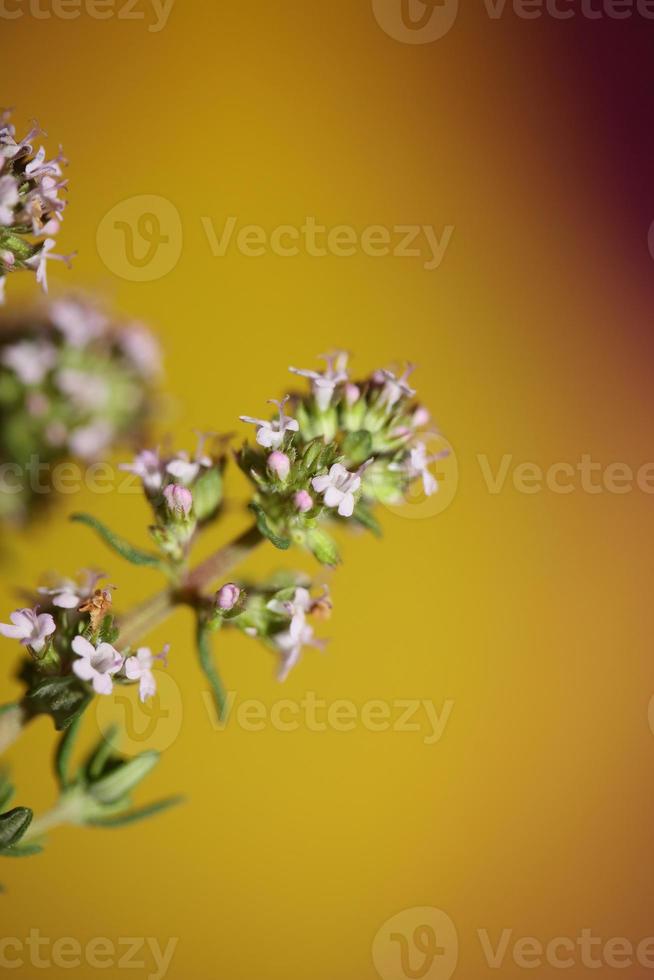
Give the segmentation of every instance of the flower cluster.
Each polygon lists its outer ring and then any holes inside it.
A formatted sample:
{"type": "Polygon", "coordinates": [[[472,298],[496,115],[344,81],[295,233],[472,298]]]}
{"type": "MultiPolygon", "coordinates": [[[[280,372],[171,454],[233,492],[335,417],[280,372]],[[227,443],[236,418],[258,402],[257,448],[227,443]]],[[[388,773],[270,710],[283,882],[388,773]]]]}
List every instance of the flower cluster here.
{"type": "Polygon", "coordinates": [[[304,647],[323,649],[326,641],[315,637],[313,625],[309,621],[308,616],[318,620],[329,618],[332,606],[327,586],[318,596],[313,596],[302,578],[290,575],[290,581],[247,590],[234,583],[228,583],[222,586],[215,596],[212,621],[240,629],[248,636],[258,638],[279,657],[278,680],[283,681],[298,662],[304,647]]]}
{"type": "Polygon", "coordinates": [[[225,461],[224,453],[213,456],[205,453],[206,436],[200,436],[196,453],[192,458],[185,452],[162,456],[158,450],[142,450],[130,464],[121,464],[120,468],[139,477],[146,496],[153,510],[156,522],[150,529],[153,538],[167,557],[175,563],[185,560],[196,531],[217,516],[223,496],[223,472],[225,461]]]}
{"type": "Polygon", "coordinates": [[[46,160],[46,149],[42,146],[34,153],[33,142],[44,134],[36,124],[23,139],[17,141],[15,128],[10,121],[10,110],[0,110],[0,304],[4,301],[6,277],[9,273],[26,269],[35,272],[38,283],[47,291],[47,260],[59,259],[68,263],[70,257],[55,255],[52,251],[62,220],[66,202],[61,193],[66,187],[67,181],[62,180],[62,167],[66,162],[60,150],[56,158],[46,160]]]}
{"type": "Polygon", "coordinates": [[[160,350],[151,333],[140,324],[120,324],[95,305],[77,298],[61,298],[35,309],[0,319],[0,463],[7,463],[0,499],[0,517],[23,519],[44,499],[53,482],[43,478],[54,463],[69,458],[90,461],[100,458],[118,440],[138,433],[150,414],[152,383],[160,370],[160,350]],[[37,481],[33,473],[34,462],[40,463],[42,475],[37,481]]]}
{"type": "Polygon", "coordinates": [[[53,706],[52,687],[58,688],[59,701],[77,710],[86,704],[91,691],[99,695],[111,695],[115,683],[138,683],[141,702],[156,694],[155,662],[166,658],[168,647],[155,657],[149,648],[141,647],[132,652],[128,648],[120,652],[116,646],[120,634],[113,622],[111,587],[99,588],[98,583],[107,576],[99,572],[86,572],[81,582],[65,579],[52,586],[38,589],[42,605],[16,610],[10,614],[8,624],[0,623],[0,635],[16,640],[27,650],[30,659],[25,666],[24,677],[28,682],[27,702],[38,713],[39,699],[47,688],[48,710],[53,706]]]}
{"type": "Polygon", "coordinates": [[[430,415],[417,402],[409,381],[411,365],[400,377],[388,370],[379,370],[363,380],[352,380],[347,372],[348,356],[342,352],[324,356],[328,366],[324,372],[289,368],[292,373],[310,379],[310,394],[288,396],[281,402],[274,402],[279,412],[270,420],[242,415],[240,420],[256,426],[256,448],[246,445],[238,456],[240,466],[257,487],[253,506],[263,532],[281,548],[292,542],[306,545],[324,564],[334,564],[339,558],[334,544],[320,525],[325,520],[351,520],[375,531],[378,527],[371,508],[376,502],[400,504],[413,481],[420,478],[427,496],[438,491],[438,482],[428,467],[439,456],[428,456],[424,433],[430,415]]]}

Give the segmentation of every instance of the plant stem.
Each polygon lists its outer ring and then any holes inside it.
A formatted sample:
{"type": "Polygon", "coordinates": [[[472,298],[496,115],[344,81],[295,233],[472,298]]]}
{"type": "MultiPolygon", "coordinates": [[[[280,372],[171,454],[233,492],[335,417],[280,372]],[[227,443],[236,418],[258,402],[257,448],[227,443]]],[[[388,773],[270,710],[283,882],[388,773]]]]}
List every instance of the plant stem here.
{"type": "Polygon", "coordinates": [[[34,820],[21,840],[21,843],[28,843],[41,836],[54,827],[68,823],[72,824],[79,823],[82,815],[82,809],[85,797],[83,793],[79,789],[66,792],[59,800],[55,806],[34,820]]]}
{"type": "Polygon", "coordinates": [[[132,646],[142,636],[167,619],[175,606],[186,603],[193,605],[201,594],[226,573],[246,558],[255,547],[262,542],[263,538],[257,527],[252,526],[232,542],[225,546],[188,573],[178,589],[167,589],[148,599],[119,621],[121,647],[132,646]]]}

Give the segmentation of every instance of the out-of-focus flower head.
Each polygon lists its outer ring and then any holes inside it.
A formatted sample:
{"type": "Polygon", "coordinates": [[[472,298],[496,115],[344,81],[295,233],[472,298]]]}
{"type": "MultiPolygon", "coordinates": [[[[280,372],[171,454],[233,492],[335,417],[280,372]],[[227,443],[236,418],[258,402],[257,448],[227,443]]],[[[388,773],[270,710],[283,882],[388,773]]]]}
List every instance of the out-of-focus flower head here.
{"type": "Polygon", "coordinates": [[[55,254],[55,237],[59,232],[66,203],[63,196],[67,183],[63,178],[62,168],[66,162],[60,149],[56,157],[48,158],[44,146],[35,149],[37,140],[45,134],[36,123],[22,139],[17,137],[10,110],[0,110],[0,304],[4,301],[7,275],[22,270],[33,271],[43,290],[47,292],[47,262],[56,259],[69,264],[71,256],[55,254]]]}
{"type": "Polygon", "coordinates": [[[100,460],[117,444],[138,441],[153,411],[153,377],[159,369],[160,359],[157,342],[150,333],[145,341],[145,328],[114,319],[98,305],[86,299],[65,297],[0,316],[0,462],[4,476],[0,480],[0,519],[26,520],[52,495],[56,464],[71,458],[85,464],[100,460]]]}

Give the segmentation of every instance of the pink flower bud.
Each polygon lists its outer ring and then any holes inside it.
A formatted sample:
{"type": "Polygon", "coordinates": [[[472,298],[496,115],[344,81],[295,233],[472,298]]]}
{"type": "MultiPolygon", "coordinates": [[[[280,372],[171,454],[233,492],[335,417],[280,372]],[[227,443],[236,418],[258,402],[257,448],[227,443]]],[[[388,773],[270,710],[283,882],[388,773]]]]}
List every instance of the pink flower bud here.
{"type": "Polygon", "coordinates": [[[282,481],[286,480],[290,472],[290,460],[287,455],[279,451],[273,451],[268,458],[267,465],[270,472],[282,481]]]}
{"type": "Polygon", "coordinates": [[[233,583],[228,583],[223,585],[216,595],[217,604],[219,609],[225,611],[229,611],[233,609],[239,600],[241,593],[240,587],[233,583]]]}
{"type": "Polygon", "coordinates": [[[310,494],[305,490],[299,490],[294,496],[294,503],[297,509],[301,513],[305,513],[312,509],[314,505],[314,502],[310,494]]]}
{"type": "Polygon", "coordinates": [[[177,516],[187,517],[189,514],[193,505],[193,496],[189,489],[178,484],[171,484],[164,489],[163,493],[167,506],[171,513],[177,516]]]}
{"type": "Polygon", "coordinates": [[[420,406],[415,411],[413,415],[412,422],[414,428],[419,428],[425,426],[430,421],[430,414],[426,408],[420,406]]]}
{"type": "Polygon", "coordinates": [[[345,385],[345,396],[347,405],[351,407],[359,400],[361,392],[358,386],[350,382],[345,385]]]}

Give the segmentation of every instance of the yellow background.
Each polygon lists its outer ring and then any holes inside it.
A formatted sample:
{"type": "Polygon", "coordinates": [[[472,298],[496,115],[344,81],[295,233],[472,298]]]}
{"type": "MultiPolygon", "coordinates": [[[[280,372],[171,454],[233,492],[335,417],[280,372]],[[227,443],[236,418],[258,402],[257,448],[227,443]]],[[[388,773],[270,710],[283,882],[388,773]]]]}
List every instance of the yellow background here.
{"type": "MultiPolygon", "coordinates": [[[[169,673],[182,694],[183,720],[158,769],[139,792],[139,802],[180,790],[190,802],[154,821],[119,831],[63,829],[52,833],[46,853],[29,861],[3,862],[2,935],[23,938],[32,926],[48,937],[180,937],[168,977],[374,979],[371,943],[384,922],[405,908],[433,906],[449,914],[459,934],[459,976],[488,974],[476,933],[576,937],[585,926],[604,938],[650,936],[654,740],[647,717],[651,680],[651,498],[645,494],[517,493],[509,476],[501,493],[490,493],[477,460],[574,464],[585,454],[638,467],[650,454],[651,387],[635,327],[644,322],[641,271],[628,264],[583,98],[556,67],[556,30],[464,10],[447,38],[422,46],[401,45],[380,29],[367,2],[226,4],[177,0],[165,30],[152,34],[143,20],[1,20],[3,101],[16,106],[21,124],[35,115],[70,158],[70,204],[58,247],[79,252],[72,273],[52,266],[52,288],[97,287],[122,311],[153,324],[165,346],[168,394],[157,429],[191,449],[194,428],[240,432],[238,413],[257,414],[289,385],[288,364],[311,368],[325,347],[352,349],[360,373],[406,358],[418,362],[418,390],[456,451],[460,485],[450,508],[423,519],[384,514],[385,540],[343,538],[346,562],[331,579],[335,606],[327,655],[309,651],[281,690],[266,650],[240,636],[221,637],[219,659],[225,682],[242,699],[301,699],[308,690],[327,701],[414,698],[455,703],[442,740],[428,746],[420,733],[245,731],[234,724],[217,733],[207,719],[185,611],[151,637],[172,644],[169,673]],[[420,224],[456,227],[441,268],[427,272],[419,258],[328,257],[212,256],[201,221],[206,216],[220,228],[228,215],[269,229],[311,217],[326,225],[420,224]],[[184,240],[176,268],[153,282],[130,282],[106,267],[95,246],[98,227],[111,207],[138,194],[164,196],[180,213],[184,240]]],[[[46,567],[70,573],[88,564],[106,567],[122,609],[158,586],[155,575],[120,565],[82,528],[65,524],[65,510],[91,510],[133,540],[146,543],[147,510],[137,496],[83,494],[66,501],[58,518],[9,543],[15,557],[3,573],[2,618],[14,607],[16,587],[32,585],[46,567]]],[[[55,741],[49,723],[40,719],[9,754],[21,801],[40,811],[51,804],[55,787],[45,763],[55,741]]],[[[235,507],[210,537],[216,546],[244,526],[245,481],[234,470],[228,480],[235,507]]],[[[281,564],[269,547],[243,568],[260,575],[281,564]]],[[[9,299],[34,292],[34,282],[19,276],[9,282],[9,299]]],[[[9,670],[17,651],[3,639],[0,651],[9,670]]],[[[523,975],[508,954],[501,976],[523,975]]],[[[48,976],[95,975],[85,966],[48,976]]],[[[640,263],[648,265],[645,215],[640,263]]],[[[315,570],[308,557],[294,555],[296,566],[315,570]]],[[[3,679],[3,701],[19,689],[3,679]]]]}

